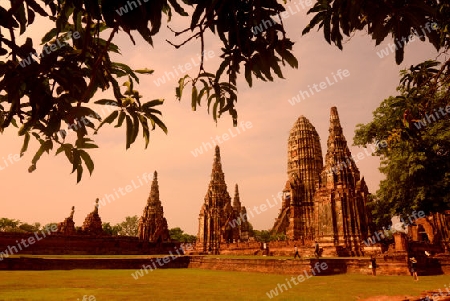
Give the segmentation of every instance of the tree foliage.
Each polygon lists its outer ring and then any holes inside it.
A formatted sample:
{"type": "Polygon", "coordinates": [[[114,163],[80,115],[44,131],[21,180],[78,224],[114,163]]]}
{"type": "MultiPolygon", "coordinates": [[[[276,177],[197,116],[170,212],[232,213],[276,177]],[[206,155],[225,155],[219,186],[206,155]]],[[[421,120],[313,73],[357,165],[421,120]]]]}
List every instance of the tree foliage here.
{"type": "Polygon", "coordinates": [[[257,0],[239,1],[214,0],[165,0],[137,1],[117,0],[10,0],[10,6],[0,5],[0,121],[0,133],[12,125],[19,128],[18,133],[23,139],[22,155],[27,151],[30,139],[35,139],[40,145],[31,161],[29,172],[34,171],[41,156],[46,153],[64,154],[72,166],[72,173],[76,172],[78,183],[81,179],[85,168],[92,174],[95,165],[89,154],[89,150],[97,147],[92,138],[104,124],[115,123],[115,127],[126,127],[126,149],[136,141],[141,128],[146,147],[150,139],[150,131],[158,127],[167,134],[167,129],[160,117],[163,100],[159,99],[143,102],[143,97],[134,87],[139,81],[138,74],[152,74],[153,70],[145,68],[134,70],[125,64],[111,60],[112,53],[120,54],[120,49],[114,42],[118,32],[125,32],[133,43],[136,32],[152,47],[154,36],[159,32],[165,15],[169,22],[174,14],[178,17],[188,16],[187,10],[193,11],[187,28],[180,31],[172,30],[175,37],[185,37],[179,44],[169,42],[177,49],[193,40],[200,40],[199,47],[202,57],[197,76],[184,76],[179,80],[175,95],[180,100],[186,87],[190,85],[193,111],[204,101],[216,122],[223,113],[228,112],[236,125],[237,78],[243,67],[246,80],[251,87],[253,77],[262,80],[273,80],[273,74],[282,78],[281,64],[297,68],[297,61],[291,52],[293,43],[287,39],[279,13],[286,9],[275,0],[261,1],[257,0]],[[206,32],[217,36],[222,44],[221,64],[215,72],[207,70],[203,60],[206,32]],[[30,26],[38,19],[45,19],[53,25],[39,42],[28,36],[30,26]],[[260,34],[255,35],[252,29],[264,21],[274,19],[279,20],[260,34]],[[104,119],[92,103],[108,107],[111,113],[104,119]],[[114,99],[97,99],[98,92],[109,90],[113,91],[114,99]],[[41,54],[35,49],[38,44],[44,45],[41,54]],[[25,42],[17,42],[20,35],[25,36],[25,42]],[[123,79],[125,90],[119,84],[123,79]],[[137,6],[132,8],[131,1],[137,6]]]}
{"type": "Polygon", "coordinates": [[[169,231],[170,239],[176,241],[184,243],[194,243],[196,240],[196,236],[194,235],[190,235],[186,233],[179,227],[174,227],[176,228],[169,229],[169,231]]]}
{"type": "Polygon", "coordinates": [[[103,222],[102,225],[103,232],[109,235],[113,236],[117,236],[122,229],[119,223],[114,226],[110,226],[112,225],[108,222],[104,223],[103,222]]]}
{"type": "Polygon", "coordinates": [[[284,241],[288,239],[285,233],[273,233],[272,234],[270,230],[253,230],[251,235],[249,235],[255,239],[255,241],[262,242],[280,241],[284,241]]]}
{"type": "Polygon", "coordinates": [[[139,219],[137,215],[133,216],[127,216],[124,221],[119,224],[115,226],[118,231],[118,235],[129,236],[137,236],[138,234],[138,229],[139,219]]]}
{"type": "Polygon", "coordinates": [[[41,224],[37,222],[36,222],[32,224],[24,223],[18,220],[6,218],[0,218],[0,232],[14,232],[31,233],[39,231],[41,228],[41,224]]]}
{"type": "Polygon", "coordinates": [[[318,0],[307,14],[315,14],[308,26],[303,31],[304,35],[316,26],[323,30],[324,38],[329,44],[334,43],[339,49],[343,49],[344,35],[350,37],[357,31],[365,31],[378,45],[391,34],[396,45],[395,58],[398,65],[403,61],[404,53],[404,47],[411,35],[416,35],[423,41],[427,40],[438,50],[442,49],[447,50],[450,46],[450,5],[449,1],[431,0],[424,1],[420,0],[357,0],[353,1],[339,0],[318,0]]]}
{"type": "Polygon", "coordinates": [[[19,220],[17,220],[6,218],[1,218],[0,221],[0,231],[3,232],[17,232],[18,230],[18,228],[21,223],[19,220]]]}
{"type": "Polygon", "coordinates": [[[388,147],[378,149],[376,154],[382,157],[380,171],[386,175],[386,179],[381,182],[376,201],[376,215],[379,219],[385,218],[390,214],[398,214],[405,217],[413,211],[422,210],[426,213],[439,212],[450,209],[450,93],[450,65],[448,61],[444,64],[434,61],[428,61],[402,71],[398,96],[386,98],[373,113],[374,117],[373,121],[367,124],[358,124],[354,140],[355,144],[364,146],[368,144],[383,140],[388,141],[388,147]]]}

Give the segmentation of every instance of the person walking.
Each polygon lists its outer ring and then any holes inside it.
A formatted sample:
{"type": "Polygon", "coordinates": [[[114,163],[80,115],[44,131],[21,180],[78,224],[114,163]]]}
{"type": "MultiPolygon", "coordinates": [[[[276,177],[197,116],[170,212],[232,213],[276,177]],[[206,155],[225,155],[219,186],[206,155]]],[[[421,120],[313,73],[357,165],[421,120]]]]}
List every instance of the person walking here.
{"type": "Polygon", "coordinates": [[[411,257],[413,258],[410,258],[410,271],[412,275],[414,280],[416,281],[420,280],[418,279],[417,268],[417,259],[416,261],[415,257],[411,257]]]}
{"type": "Polygon", "coordinates": [[[320,256],[320,250],[319,245],[317,241],[315,241],[315,249],[314,253],[317,258],[321,257],[320,256]]]}
{"type": "Polygon", "coordinates": [[[296,245],[294,245],[294,258],[295,260],[298,255],[299,259],[301,259],[301,256],[299,254],[298,249],[296,245]]]}
{"type": "Polygon", "coordinates": [[[376,276],[376,268],[377,266],[376,261],[376,257],[372,255],[371,258],[371,264],[372,272],[372,276],[376,276]]]}

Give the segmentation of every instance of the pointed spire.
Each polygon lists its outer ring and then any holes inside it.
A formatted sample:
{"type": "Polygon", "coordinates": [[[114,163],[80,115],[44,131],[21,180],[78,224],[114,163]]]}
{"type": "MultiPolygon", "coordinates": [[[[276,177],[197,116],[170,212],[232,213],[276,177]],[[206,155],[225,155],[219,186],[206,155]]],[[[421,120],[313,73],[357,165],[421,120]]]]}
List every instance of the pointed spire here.
{"type": "Polygon", "coordinates": [[[220,172],[222,172],[221,159],[220,153],[220,149],[218,145],[216,145],[215,149],[215,153],[213,165],[213,171],[212,169],[213,175],[215,171],[220,172]]]}
{"type": "Polygon", "coordinates": [[[330,110],[330,127],[329,129],[330,137],[332,133],[334,137],[335,136],[343,136],[343,132],[342,127],[340,123],[339,115],[338,114],[337,107],[332,107],[330,110]]]}
{"type": "Polygon", "coordinates": [[[224,174],[222,170],[221,159],[220,153],[220,149],[218,145],[216,145],[215,149],[215,153],[212,170],[211,177],[211,181],[218,182],[224,182],[224,174]]]}
{"type": "MultiPolygon", "coordinates": [[[[335,173],[338,177],[333,179],[332,183],[327,184],[334,186],[336,181],[345,184],[344,182],[349,182],[350,185],[355,185],[360,177],[359,171],[354,162],[341,126],[338,113],[336,107],[332,107],[330,111],[330,121],[329,136],[327,142],[327,151],[325,159],[325,166],[324,173],[335,173]]],[[[324,177],[323,180],[327,181],[324,177]]]]}
{"type": "Polygon", "coordinates": [[[218,145],[216,145],[215,150],[215,159],[219,160],[220,162],[220,149],[218,145]]]}
{"type": "Polygon", "coordinates": [[[240,212],[241,208],[241,205],[239,193],[238,184],[235,184],[235,192],[233,202],[233,208],[239,212],[240,212]]]}
{"type": "Polygon", "coordinates": [[[147,203],[156,203],[160,202],[159,197],[159,188],[157,176],[157,171],[154,172],[154,177],[151,185],[151,189],[149,197],[147,203]]]}
{"type": "Polygon", "coordinates": [[[225,177],[223,172],[221,163],[220,150],[219,146],[216,146],[215,149],[214,161],[213,163],[210,182],[208,188],[205,198],[205,202],[211,205],[209,202],[213,202],[215,206],[225,206],[227,202],[231,207],[231,198],[227,191],[227,186],[225,182],[225,177]],[[218,201],[220,203],[214,203],[218,201]]]}
{"type": "Polygon", "coordinates": [[[95,207],[93,213],[98,214],[99,202],[99,198],[96,198],[95,207]]]}
{"type": "Polygon", "coordinates": [[[74,214],[75,210],[75,206],[72,206],[71,213],[69,217],[71,219],[73,219],[74,214]]]}

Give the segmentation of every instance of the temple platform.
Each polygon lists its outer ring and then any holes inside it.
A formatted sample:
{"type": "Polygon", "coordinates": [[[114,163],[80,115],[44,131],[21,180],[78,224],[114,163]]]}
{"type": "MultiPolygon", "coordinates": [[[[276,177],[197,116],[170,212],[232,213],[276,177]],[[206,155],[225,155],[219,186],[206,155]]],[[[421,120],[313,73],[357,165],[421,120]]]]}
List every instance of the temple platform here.
{"type": "MultiPolygon", "coordinates": [[[[349,258],[317,258],[291,259],[272,257],[255,256],[255,258],[246,258],[237,256],[233,259],[228,256],[174,256],[170,255],[162,256],[131,258],[116,258],[112,257],[90,258],[69,258],[54,256],[21,256],[17,255],[11,258],[4,258],[0,262],[0,270],[60,270],[83,269],[140,269],[147,267],[147,269],[172,268],[192,268],[216,270],[269,273],[293,275],[306,272],[314,276],[324,276],[350,273],[370,275],[372,271],[369,267],[370,261],[369,257],[349,258]]],[[[450,256],[440,256],[435,258],[430,258],[430,262],[419,262],[418,267],[419,275],[433,275],[450,274],[450,256]]],[[[410,275],[406,260],[377,259],[377,275],[410,275]]]]}

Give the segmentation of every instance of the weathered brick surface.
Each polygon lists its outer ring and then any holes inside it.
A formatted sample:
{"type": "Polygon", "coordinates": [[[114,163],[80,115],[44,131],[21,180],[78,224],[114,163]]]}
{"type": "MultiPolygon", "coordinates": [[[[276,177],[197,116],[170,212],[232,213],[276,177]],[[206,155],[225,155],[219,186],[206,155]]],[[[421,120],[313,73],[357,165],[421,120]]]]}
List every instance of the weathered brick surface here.
{"type": "Polygon", "coordinates": [[[168,255],[165,264],[162,260],[162,256],[157,262],[157,258],[145,258],[133,259],[114,259],[110,258],[100,259],[67,259],[45,258],[6,258],[0,261],[0,270],[60,270],[83,269],[140,269],[144,266],[148,266],[148,269],[171,268],[188,268],[190,258],[187,256],[177,257],[168,255]]]}
{"type": "Polygon", "coordinates": [[[11,247],[15,247],[18,251],[17,254],[31,254],[54,255],[72,254],[79,255],[128,255],[151,254],[168,254],[170,250],[174,250],[179,247],[179,243],[159,243],[142,242],[136,237],[124,237],[77,235],[72,236],[58,235],[51,235],[44,238],[38,233],[41,239],[25,248],[22,245],[22,250],[19,250],[17,241],[20,243],[23,238],[26,242],[29,237],[34,237],[33,233],[0,233],[0,252],[10,249],[15,250],[11,247]]]}
{"type": "MultiPolygon", "coordinates": [[[[194,268],[216,270],[272,273],[277,274],[298,275],[305,272],[312,276],[312,268],[326,263],[327,269],[321,268],[319,274],[316,268],[314,273],[318,276],[341,274],[348,273],[370,275],[372,270],[368,268],[370,262],[369,258],[348,259],[344,258],[340,259],[333,259],[327,258],[300,260],[271,258],[269,259],[246,259],[197,256],[186,256],[176,257],[169,254],[166,258],[167,263],[161,264],[163,256],[160,256],[160,261],[156,258],[116,259],[111,258],[99,259],[67,259],[45,258],[5,258],[0,261],[0,270],[48,270],[57,269],[61,270],[74,269],[140,269],[144,265],[159,268],[194,268]]],[[[405,261],[383,261],[378,263],[377,275],[409,275],[408,267],[405,261]]],[[[450,260],[446,260],[441,263],[446,274],[450,274],[449,268],[450,264],[450,260]]],[[[419,268],[419,275],[426,272],[423,268],[419,268]]]]}

